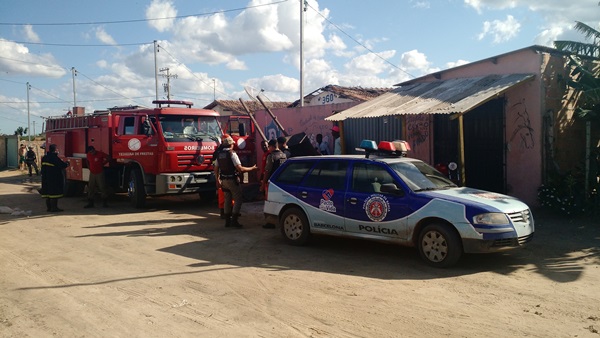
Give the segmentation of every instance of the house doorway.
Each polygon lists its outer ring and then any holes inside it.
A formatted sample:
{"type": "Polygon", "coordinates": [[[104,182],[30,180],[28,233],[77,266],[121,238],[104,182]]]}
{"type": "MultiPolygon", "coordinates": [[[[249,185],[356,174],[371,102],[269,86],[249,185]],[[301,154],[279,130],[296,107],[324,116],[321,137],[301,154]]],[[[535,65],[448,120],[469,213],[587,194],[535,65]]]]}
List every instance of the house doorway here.
{"type": "MultiPolygon", "coordinates": [[[[470,111],[464,115],[464,131],[465,165],[466,186],[501,193],[506,193],[505,156],[505,127],[504,98],[499,98],[488,102],[470,111]]],[[[451,162],[459,163],[459,142],[458,119],[451,120],[449,115],[440,115],[434,115],[434,160],[436,164],[447,164],[451,162]]]]}

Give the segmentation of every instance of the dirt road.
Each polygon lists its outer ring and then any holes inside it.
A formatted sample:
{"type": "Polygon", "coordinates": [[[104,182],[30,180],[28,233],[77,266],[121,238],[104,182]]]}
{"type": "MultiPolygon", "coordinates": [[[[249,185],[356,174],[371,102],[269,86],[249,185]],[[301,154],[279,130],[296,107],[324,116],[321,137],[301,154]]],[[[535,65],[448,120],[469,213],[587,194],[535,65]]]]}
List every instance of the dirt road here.
{"type": "Polygon", "coordinates": [[[225,229],[215,206],[201,206],[195,198],[174,198],[152,199],[145,210],[132,210],[123,196],[112,199],[110,208],[82,209],[86,198],[65,198],[58,205],[67,210],[59,214],[46,214],[43,201],[35,190],[39,182],[13,171],[0,172],[0,206],[23,209],[22,215],[0,214],[0,337],[441,337],[600,337],[600,222],[559,220],[541,213],[536,214],[536,236],[528,248],[503,254],[465,256],[455,268],[437,269],[425,266],[414,249],[344,239],[316,238],[309,247],[291,247],[282,242],[279,231],[262,229],[262,203],[254,202],[242,206],[244,229],[225,229]]]}

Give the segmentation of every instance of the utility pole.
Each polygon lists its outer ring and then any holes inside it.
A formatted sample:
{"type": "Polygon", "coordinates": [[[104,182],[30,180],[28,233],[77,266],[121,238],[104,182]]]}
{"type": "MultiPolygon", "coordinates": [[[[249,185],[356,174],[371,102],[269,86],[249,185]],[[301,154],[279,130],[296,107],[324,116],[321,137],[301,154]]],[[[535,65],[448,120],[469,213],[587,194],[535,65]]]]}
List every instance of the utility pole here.
{"type": "Polygon", "coordinates": [[[307,4],[307,0],[300,0],[300,107],[304,107],[304,102],[303,95],[304,97],[303,78],[304,59],[303,56],[303,42],[304,29],[303,25],[304,17],[304,12],[306,12],[308,3],[307,4]]]}
{"type": "Polygon", "coordinates": [[[178,77],[177,74],[170,74],[169,72],[169,68],[164,68],[160,69],[160,72],[166,72],[166,75],[162,74],[161,75],[167,79],[167,83],[163,85],[164,89],[164,90],[167,94],[167,100],[170,100],[170,78],[176,78],[178,77]]]}
{"type": "Polygon", "coordinates": [[[73,91],[73,96],[74,102],[73,107],[75,107],[77,106],[76,99],[76,88],[75,77],[77,73],[77,72],[73,66],[71,69],[72,73],[73,91]]]}
{"type": "Polygon", "coordinates": [[[154,58],[155,84],[155,100],[158,100],[158,72],[157,59],[158,45],[156,40],[154,40],[154,58]]]}
{"type": "Polygon", "coordinates": [[[27,131],[28,137],[28,141],[30,145],[31,143],[31,138],[30,119],[30,103],[29,94],[31,87],[29,83],[29,82],[26,83],[27,89],[27,107],[28,125],[27,131]]]}
{"type": "Polygon", "coordinates": [[[212,79],[213,83],[213,101],[216,101],[216,83],[214,78],[212,79]]]}

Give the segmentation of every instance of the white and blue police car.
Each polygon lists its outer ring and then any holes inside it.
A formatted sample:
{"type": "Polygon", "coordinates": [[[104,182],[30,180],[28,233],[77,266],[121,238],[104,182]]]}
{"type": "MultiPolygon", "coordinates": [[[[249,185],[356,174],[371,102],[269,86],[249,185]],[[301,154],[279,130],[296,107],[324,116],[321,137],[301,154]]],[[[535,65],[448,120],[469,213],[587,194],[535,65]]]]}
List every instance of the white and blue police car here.
{"type": "Polygon", "coordinates": [[[361,146],[368,155],[341,155],[294,157],[284,162],[270,178],[264,210],[267,221],[279,225],[284,239],[293,245],[304,245],[312,234],[334,235],[385,241],[418,248],[421,257],[429,264],[436,267],[448,267],[454,265],[464,253],[480,253],[493,252],[522,247],[534,237],[534,222],[529,206],[515,198],[497,193],[458,186],[434,168],[419,160],[405,157],[405,152],[401,151],[402,142],[386,142],[362,141],[361,146]]]}

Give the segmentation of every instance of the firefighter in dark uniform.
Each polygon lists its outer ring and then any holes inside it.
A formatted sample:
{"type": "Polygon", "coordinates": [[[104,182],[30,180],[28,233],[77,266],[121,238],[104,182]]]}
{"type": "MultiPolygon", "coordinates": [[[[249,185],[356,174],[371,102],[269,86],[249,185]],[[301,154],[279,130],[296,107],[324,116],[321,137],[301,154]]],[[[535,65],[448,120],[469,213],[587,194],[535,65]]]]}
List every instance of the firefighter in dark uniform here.
{"type": "Polygon", "coordinates": [[[217,183],[217,189],[223,189],[225,199],[224,212],[226,222],[224,227],[243,227],[238,221],[242,204],[242,189],[240,182],[239,174],[256,170],[258,166],[246,167],[242,166],[238,156],[233,150],[233,146],[234,142],[230,135],[224,134],[222,138],[222,143],[223,147],[217,154],[217,160],[214,166],[214,171],[217,183]]]}
{"type": "Polygon", "coordinates": [[[63,197],[64,183],[64,169],[68,167],[68,162],[62,161],[58,156],[57,146],[54,144],[50,144],[48,153],[42,157],[42,165],[41,169],[42,179],[41,191],[42,197],[46,199],[47,212],[59,212],[64,210],[58,208],[57,202],[59,198],[63,197]]]}

